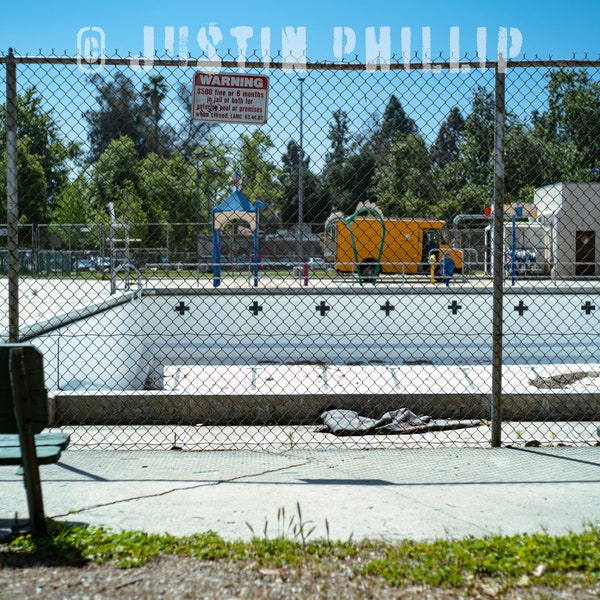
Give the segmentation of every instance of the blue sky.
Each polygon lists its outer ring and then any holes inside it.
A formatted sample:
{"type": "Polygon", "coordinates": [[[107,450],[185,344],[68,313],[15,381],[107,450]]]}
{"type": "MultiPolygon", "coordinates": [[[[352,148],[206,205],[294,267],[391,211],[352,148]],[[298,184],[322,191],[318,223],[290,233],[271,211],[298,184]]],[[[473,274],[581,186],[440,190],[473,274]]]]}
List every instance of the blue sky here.
{"type": "MultiPolygon", "coordinates": [[[[346,33],[355,36],[352,52],[344,55],[344,59],[357,57],[363,63],[368,50],[367,29],[373,27],[378,40],[383,28],[389,28],[392,53],[402,54],[402,30],[410,31],[410,53],[421,52],[423,44],[422,28],[429,28],[431,54],[449,58],[451,47],[458,47],[461,55],[477,53],[478,28],[486,29],[486,57],[493,60],[496,52],[499,27],[518,29],[522,38],[516,57],[567,58],[571,56],[597,58],[600,54],[600,2],[574,0],[568,3],[553,1],[453,2],[431,1],[342,1],[307,0],[296,3],[283,1],[251,2],[209,2],[181,0],[173,3],[104,0],[100,3],[67,0],[63,2],[10,2],[3,6],[0,27],[0,52],[13,46],[20,55],[52,52],[77,54],[78,31],[94,27],[96,36],[104,37],[107,55],[137,53],[144,50],[144,27],[153,27],[155,49],[161,55],[165,44],[165,27],[173,27],[175,54],[179,48],[179,28],[187,28],[189,36],[187,46],[192,56],[200,56],[198,33],[214,24],[223,39],[215,46],[221,56],[229,49],[237,55],[237,40],[229,31],[236,27],[252,27],[254,36],[248,40],[248,53],[261,48],[261,30],[268,30],[271,38],[270,47],[272,53],[282,48],[282,31],[285,27],[306,28],[306,53],[310,61],[334,61],[334,27],[344,27],[346,33]],[[452,27],[457,27],[459,37],[450,42],[452,27]]],[[[85,41],[87,32],[79,33],[79,39],[85,41]]],[[[348,36],[342,42],[348,44],[348,36]]]]}

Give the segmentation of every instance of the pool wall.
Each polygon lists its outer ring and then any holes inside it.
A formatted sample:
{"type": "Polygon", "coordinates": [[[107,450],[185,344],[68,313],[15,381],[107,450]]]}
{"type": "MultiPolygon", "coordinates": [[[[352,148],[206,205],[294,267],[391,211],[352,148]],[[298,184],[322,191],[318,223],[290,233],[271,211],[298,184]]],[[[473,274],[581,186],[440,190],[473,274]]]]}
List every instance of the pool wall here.
{"type": "MultiPolygon", "coordinates": [[[[136,390],[160,388],[164,367],[170,365],[281,365],[300,364],[335,365],[491,365],[491,295],[442,289],[426,293],[365,292],[261,293],[253,292],[223,294],[176,291],[146,293],[77,319],[31,339],[44,353],[48,388],[56,390],[136,390]]],[[[600,304],[598,294],[505,294],[503,343],[505,364],[531,364],[594,363],[600,356],[598,312],[583,308],[600,304]]]]}

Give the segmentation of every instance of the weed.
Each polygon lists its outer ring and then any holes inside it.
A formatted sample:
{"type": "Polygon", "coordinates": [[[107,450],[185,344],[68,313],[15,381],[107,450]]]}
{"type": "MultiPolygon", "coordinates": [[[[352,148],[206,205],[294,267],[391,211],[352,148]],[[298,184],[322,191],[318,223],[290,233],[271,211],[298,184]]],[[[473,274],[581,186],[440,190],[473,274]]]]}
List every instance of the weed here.
{"type": "Polygon", "coordinates": [[[176,432],[174,432],[173,435],[173,443],[171,447],[171,450],[182,450],[181,446],[179,446],[177,445],[177,441],[178,437],[176,432]]]}
{"type": "Polygon", "coordinates": [[[292,430],[288,431],[287,430],[288,443],[289,449],[293,449],[295,445],[294,436],[294,431],[292,430]]]}
{"type": "Polygon", "coordinates": [[[489,583],[491,579],[502,590],[518,589],[523,578],[535,579],[546,590],[585,585],[597,587],[600,573],[600,529],[590,525],[581,533],[552,536],[545,532],[529,535],[470,537],[463,539],[440,539],[430,542],[404,541],[400,543],[335,541],[330,540],[329,524],[326,520],[327,540],[309,540],[315,528],[306,523],[298,502],[295,513],[288,518],[284,508],[279,509],[277,538],[268,539],[268,523],[264,527],[263,538],[253,538],[251,542],[227,542],[211,531],[180,538],[167,534],[150,534],[138,531],[114,532],[106,528],[75,526],[48,520],[48,538],[32,538],[29,534],[16,536],[11,543],[3,547],[2,564],[12,564],[22,556],[37,563],[60,561],[73,564],[113,562],[124,568],[138,566],[161,555],[176,554],[191,556],[207,561],[245,561],[265,567],[276,568],[287,565],[318,569],[320,573],[339,568],[340,563],[346,563],[356,577],[365,576],[382,580],[393,586],[418,585],[461,588],[472,587],[477,580],[489,583]]]}
{"type": "MultiPolygon", "coordinates": [[[[277,518],[276,535],[274,540],[286,540],[291,538],[295,543],[299,543],[302,547],[306,547],[309,537],[314,533],[316,526],[309,526],[303,519],[301,507],[299,502],[296,503],[296,514],[291,515],[286,521],[286,512],[285,507],[280,507],[277,512],[277,518]]],[[[266,518],[263,528],[263,537],[266,542],[268,539],[268,521],[266,518]]],[[[257,538],[256,533],[253,527],[250,523],[246,522],[246,525],[251,532],[254,538],[257,538]]],[[[329,541],[329,525],[326,519],[326,528],[329,541]]]]}

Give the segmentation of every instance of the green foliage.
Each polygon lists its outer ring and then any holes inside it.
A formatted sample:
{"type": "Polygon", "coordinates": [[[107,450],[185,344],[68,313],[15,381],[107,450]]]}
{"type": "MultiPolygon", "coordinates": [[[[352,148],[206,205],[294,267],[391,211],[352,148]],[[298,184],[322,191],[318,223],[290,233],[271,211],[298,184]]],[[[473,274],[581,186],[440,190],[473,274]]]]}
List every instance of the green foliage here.
{"type": "Polygon", "coordinates": [[[91,223],[93,218],[93,213],[89,187],[83,176],[79,175],[73,182],[68,182],[57,194],[54,208],[52,212],[52,221],[57,224],[76,224],[91,223]]]}
{"type": "MultiPolygon", "coordinates": [[[[59,121],[33,87],[18,96],[18,180],[20,222],[68,224],[77,222],[108,223],[108,204],[112,202],[122,223],[209,223],[213,203],[223,200],[232,190],[233,171],[238,168],[242,177],[242,191],[250,200],[269,204],[261,215],[263,222],[298,222],[300,148],[292,139],[279,160],[273,158],[280,152],[265,128],[245,129],[235,142],[215,136],[212,126],[165,114],[168,88],[162,75],[153,73],[139,88],[122,72],[109,81],[96,74],[90,80],[96,91],[97,106],[83,113],[89,128],[89,149],[86,168],[68,177],[82,156],[79,146],[62,138],[59,121]]],[[[350,214],[359,202],[376,201],[387,215],[441,218],[450,221],[458,214],[480,213],[492,201],[493,189],[495,99],[493,92],[483,87],[475,88],[468,111],[452,107],[439,128],[432,144],[423,137],[397,95],[389,96],[383,116],[374,115],[368,131],[353,131],[350,117],[344,108],[333,108],[326,135],[331,145],[320,170],[315,169],[305,148],[303,156],[304,222],[322,223],[333,209],[350,214]]],[[[507,113],[505,135],[505,186],[507,202],[531,201],[533,189],[559,181],[600,181],[600,84],[584,70],[558,69],[548,74],[547,106],[527,120],[507,113]]],[[[6,111],[0,106],[0,169],[6,172],[5,131],[6,111]]],[[[192,226],[176,240],[183,252],[194,249],[196,231],[192,226]]],[[[140,231],[144,245],[155,246],[167,241],[153,238],[157,230],[140,231]]],[[[177,99],[189,110],[190,86],[181,86],[177,99]]],[[[5,209],[6,179],[0,179],[0,196],[5,209]]]]}
{"type": "Polygon", "coordinates": [[[513,585],[522,575],[529,575],[540,565],[544,565],[544,584],[559,583],[568,573],[579,572],[585,574],[592,580],[597,580],[600,573],[600,532],[594,527],[582,533],[555,537],[545,534],[523,535],[504,537],[495,536],[479,539],[471,537],[461,540],[440,540],[430,543],[405,542],[396,546],[387,547],[384,556],[370,562],[360,571],[364,574],[377,575],[397,585],[422,582],[437,586],[448,585],[459,587],[464,585],[469,577],[505,578],[513,585]]]}
{"type": "Polygon", "coordinates": [[[447,119],[442,123],[435,141],[431,149],[431,153],[432,159],[435,165],[442,168],[458,159],[460,154],[460,146],[463,136],[465,125],[464,119],[460,111],[457,107],[453,107],[449,113],[447,119]]]}
{"type": "Polygon", "coordinates": [[[109,203],[114,201],[122,186],[136,184],[138,180],[138,163],[135,145],[132,139],[128,136],[124,136],[111,140],[91,169],[90,185],[92,192],[92,204],[94,209],[105,211],[109,203]]]}
{"type": "Polygon", "coordinates": [[[465,120],[464,132],[460,147],[461,153],[461,159],[467,180],[471,183],[477,185],[491,185],[493,176],[494,111],[495,110],[493,93],[479,87],[475,92],[472,102],[471,112],[465,120]]]}
{"type": "Polygon", "coordinates": [[[379,205],[387,216],[411,217],[416,216],[425,217],[432,216],[434,212],[433,208],[440,198],[438,190],[434,182],[431,157],[423,139],[419,134],[410,134],[400,138],[390,149],[387,160],[378,164],[374,177],[374,185],[375,197],[379,205]]]}
{"type": "MultiPolygon", "coordinates": [[[[30,87],[17,97],[17,159],[20,221],[26,223],[49,223],[51,219],[51,211],[56,197],[68,183],[69,162],[79,157],[79,145],[63,139],[53,111],[44,108],[42,98],[34,87],[30,87]]],[[[0,106],[0,169],[6,174],[6,106],[0,106]]],[[[6,211],[6,179],[4,175],[0,180],[0,192],[2,210],[6,211]]]]}
{"type": "Polygon", "coordinates": [[[396,142],[402,137],[417,133],[417,128],[414,120],[407,116],[401,103],[395,95],[392,95],[386,106],[384,113],[380,131],[381,141],[384,147],[388,148],[396,142]]]}
{"type": "Polygon", "coordinates": [[[280,170],[272,161],[269,154],[274,145],[270,137],[260,129],[256,129],[250,134],[244,134],[240,135],[241,144],[239,155],[239,170],[242,177],[243,193],[251,200],[275,205],[279,203],[281,197],[280,180],[280,170]]]}
{"type": "MultiPolygon", "coordinates": [[[[54,112],[43,107],[43,100],[36,88],[32,86],[17,98],[17,137],[22,144],[22,149],[27,151],[31,155],[36,156],[44,172],[46,188],[48,195],[56,193],[67,179],[69,171],[66,161],[78,158],[80,149],[78,144],[63,139],[54,112]]],[[[3,106],[0,113],[1,146],[3,150],[6,137],[5,125],[6,114],[3,106]]]]}
{"type": "Polygon", "coordinates": [[[98,108],[84,111],[84,117],[88,124],[90,144],[89,162],[93,162],[98,159],[109,146],[113,140],[126,137],[133,143],[136,155],[145,156],[150,150],[150,145],[148,138],[152,131],[151,118],[151,108],[141,95],[137,91],[133,82],[123,73],[117,73],[112,81],[105,80],[100,74],[95,74],[91,79],[91,83],[96,87],[98,108]]]}
{"type": "Polygon", "coordinates": [[[572,143],[583,167],[588,171],[588,177],[600,166],[600,83],[592,81],[588,73],[582,70],[561,70],[550,72],[548,88],[549,96],[548,103],[549,109],[545,117],[545,122],[547,137],[555,143],[572,143]]]}
{"type": "Polygon", "coordinates": [[[340,109],[333,111],[333,120],[330,124],[330,130],[328,134],[328,138],[331,143],[331,152],[327,155],[326,160],[327,165],[331,166],[343,164],[349,153],[349,146],[351,139],[349,132],[349,121],[347,113],[340,109]]]}
{"type": "Polygon", "coordinates": [[[400,543],[335,541],[309,538],[312,530],[302,519],[299,505],[295,514],[288,518],[283,510],[279,511],[276,535],[270,538],[267,523],[263,535],[248,542],[227,542],[211,531],[181,538],[166,534],[149,534],[141,532],[116,532],[100,527],[69,526],[56,522],[48,522],[50,537],[34,539],[29,535],[18,536],[9,545],[2,558],[3,564],[8,565],[18,555],[29,554],[39,562],[57,563],[114,562],[124,568],[134,567],[165,554],[182,554],[209,561],[250,561],[261,566],[318,566],[321,573],[337,567],[338,563],[351,560],[355,576],[379,577],[394,586],[417,584],[433,586],[465,587],[478,580],[497,580],[505,589],[514,586],[526,575],[547,588],[565,586],[577,573],[587,584],[593,584],[600,579],[600,531],[594,526],[581,532],[555,536],[543,533],[528,535],[473,537],[455,540],[441,539],[430,542],[404,541],[400,543]]]}

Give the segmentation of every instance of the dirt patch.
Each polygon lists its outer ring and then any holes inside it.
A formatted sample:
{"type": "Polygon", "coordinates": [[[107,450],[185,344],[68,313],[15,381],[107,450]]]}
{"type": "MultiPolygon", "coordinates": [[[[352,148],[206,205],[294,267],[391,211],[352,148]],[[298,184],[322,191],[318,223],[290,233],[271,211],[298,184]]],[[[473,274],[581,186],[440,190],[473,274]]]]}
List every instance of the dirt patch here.
{"type": "Polygon", "coordinates": [[[400,598],[437,600],[465,598],[515,600],[519,598],[535,598],[577,600],[597,599],[600,589],[597,584],[591,586],[584,583],[581,576],[575,574],[571,585],[561,590],[539,585],[527,578],[514,587],[507,586],[502,580],[477,578],[466,582],[464,587],[437,587],[409,583],[396,587],[377,577],[358,575],[355,569],[362,564],[349,557],[334,564],[315,566],[265,568],[252,561],[204,561],[180,555],[165,556],[136,568],[122,569],[113,563],[99,565],[94,563],[72,564],[36,564],[25,557],[17,558],[11,554],[10,562],[0,546],[0,554],[4,559],[4,568],[0,562],[0,598],[22,598],[43,597],[48,600],[96,598],[101,599],[145,598],[236,599],[339,599],[354,600],[375,599],[379,600],[400,598]]]}

